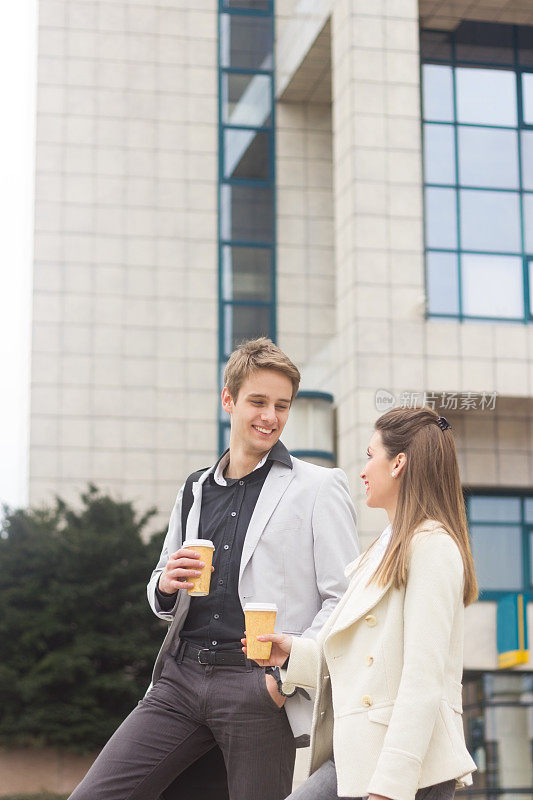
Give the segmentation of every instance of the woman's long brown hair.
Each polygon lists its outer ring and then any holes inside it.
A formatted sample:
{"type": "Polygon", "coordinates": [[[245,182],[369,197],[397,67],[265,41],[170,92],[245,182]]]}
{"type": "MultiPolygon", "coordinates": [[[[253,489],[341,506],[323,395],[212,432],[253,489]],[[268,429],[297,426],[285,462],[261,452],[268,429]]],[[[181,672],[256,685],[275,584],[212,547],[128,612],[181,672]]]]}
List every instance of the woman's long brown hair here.
{"type": "Polygon", "coordinates": [[[429,408],[395,408],[382,415],[375,424],[375,428],[379,433],[388,457],[392,459],[400,453],[406,453],[406,462],[400,477],[399,493],[390,541],[384,556],[372,579],[382,586],[390,583],[397,588],[405,585],[407,580],[410,544],[417,527],[426,520],[437,520],[458,546],[464,564],[464,604],[468,605],[478,598],[478,588],[470,545],[465,509],[454,440],[450,429],[442,430],[437,423],[438,415],[429,408]]]}

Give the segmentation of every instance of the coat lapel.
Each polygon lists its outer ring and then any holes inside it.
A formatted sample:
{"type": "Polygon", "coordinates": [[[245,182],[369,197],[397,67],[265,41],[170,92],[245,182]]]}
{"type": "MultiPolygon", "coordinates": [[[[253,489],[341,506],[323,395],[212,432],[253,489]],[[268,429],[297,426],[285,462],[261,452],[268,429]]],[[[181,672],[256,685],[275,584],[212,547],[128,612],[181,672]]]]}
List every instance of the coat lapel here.
{"type": "Polygon", "coordinates": [[[294,477],[294,470],[278,462],[274,461],[262,488],[249,524],[242,553],[239,576],[240,581],[244,570],[252,555],[264,529],[287,488],[294,477]]]}
{"type": "Polygon", "coordinates": [[[333,613],[329,635],[334,635],[350,626],[366,615],[368,611],[375,607],[390,588],[390,584],[383,586],[373,583],[366,585],[375,567],[362,565],[360,571],[356,570],[357,562],[353,562],[347,569],[353,575],[352,580],[344,596],[333,613]]]}

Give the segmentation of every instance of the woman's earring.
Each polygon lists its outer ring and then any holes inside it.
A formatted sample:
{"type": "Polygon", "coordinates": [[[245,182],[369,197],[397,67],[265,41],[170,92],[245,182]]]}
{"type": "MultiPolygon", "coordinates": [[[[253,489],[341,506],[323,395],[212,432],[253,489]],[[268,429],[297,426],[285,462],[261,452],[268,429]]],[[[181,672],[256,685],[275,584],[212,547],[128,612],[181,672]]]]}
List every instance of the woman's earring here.
{"type": "Polygon", "coordinates": [[[391,472],[391,477],[394,478],[396,477],[396,472],[394,471],[391,472]]]}

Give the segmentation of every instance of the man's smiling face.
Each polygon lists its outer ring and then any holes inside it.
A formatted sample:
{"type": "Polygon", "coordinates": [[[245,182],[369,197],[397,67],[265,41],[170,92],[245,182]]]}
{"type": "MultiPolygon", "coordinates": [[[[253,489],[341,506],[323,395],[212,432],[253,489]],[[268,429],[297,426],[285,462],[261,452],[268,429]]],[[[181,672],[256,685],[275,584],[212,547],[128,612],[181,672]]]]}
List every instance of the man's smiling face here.
{"type": "Polygon", "coordinates": [[[231,447],[236,447],[252,455],[261,457],[272,448],[279,439],[288,418],[293,390],[291,381],[278,370],[258,369],[244,381],[234,402],[226,388],[222,392],[222,407],[231,415],[231,447]]]}

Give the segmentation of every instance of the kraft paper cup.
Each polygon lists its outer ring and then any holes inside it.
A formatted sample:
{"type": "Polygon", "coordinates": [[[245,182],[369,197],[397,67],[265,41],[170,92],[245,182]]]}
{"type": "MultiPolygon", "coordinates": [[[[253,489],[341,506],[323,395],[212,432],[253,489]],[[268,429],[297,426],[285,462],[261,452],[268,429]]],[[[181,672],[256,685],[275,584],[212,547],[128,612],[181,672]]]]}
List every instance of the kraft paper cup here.
{"type": "Polygon", "coordinates": [[[192,549],[199,554],[199,560],[203,561],[205,565],[202,569],[200,576],[191,577],[186,581],[194,584],[193,588],[187,590],[187,594],[193,597],[207,596],[209,594],[211,575],[211,571],[214,549],[214,545],[210,540],[204,539],[189,539],[182,544],[182,548],[192,549]]]}
{"type": "Polygon", "coordinates": [[[259,642],[256,637],[259,635],[274,633],[277,610],[276,604],[262,603],[248,603],[244,606],[247,647],[247,659],[270,659],[272,642],[259,642]]]}

